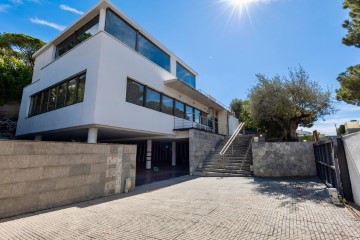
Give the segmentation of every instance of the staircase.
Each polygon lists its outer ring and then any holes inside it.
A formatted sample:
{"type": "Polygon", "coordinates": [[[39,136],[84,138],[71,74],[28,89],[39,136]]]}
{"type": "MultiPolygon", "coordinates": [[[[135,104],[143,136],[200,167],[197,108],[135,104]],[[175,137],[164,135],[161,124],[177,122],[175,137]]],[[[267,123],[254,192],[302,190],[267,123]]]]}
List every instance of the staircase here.
{"type": "Polygon", "coordinates": [[[228,136],[218,144],[216,148],[198,168],[193,175],[199,176],[220,177],[249,177],[253,176],[253,171],[249,168],[252,164],[252,154],[251,143],[254,136],[252,135],[238,135],[234,140],[224,155],[219,154],[223,148],[232,136],[228,136]]]}

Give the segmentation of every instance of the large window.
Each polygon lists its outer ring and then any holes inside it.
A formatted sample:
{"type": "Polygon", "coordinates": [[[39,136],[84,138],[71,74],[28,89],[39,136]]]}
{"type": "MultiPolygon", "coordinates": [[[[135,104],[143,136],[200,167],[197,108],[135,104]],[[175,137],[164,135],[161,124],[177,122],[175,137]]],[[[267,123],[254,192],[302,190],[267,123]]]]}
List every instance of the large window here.
{"type": "Polygon", "coordinates": [[[177,63],[176,66],[176,73],[177,77],[186,83],[194,88],[195,88],[196,84],[195,79],[195,75],[191,73],[191,72],[181,65],[182,64],[177,63]]]}
{"type": "Polygon", "coordinates": [[[161,67],[168,71],[170,71],[170,56],[163,51],[158,47],[146,38],[141,34],[139,34],[138,37],[138,50],[141,54],[161,67]]]}
{"type": "Polygon", "coordinates": [[[98,32],[99,26],[99,16],[96,16],[96,17],[65,40],[56,47],[56,58],[60,57],[61,56],[73,48],[77,45],[94,35],[98,32]]]}
{"type": "Polygon", "coordinates": [[[152,109],[158,111],[181,118],[185,119],[199,123],[205,124],[207,114],[193,107],[157,91],[149,87],[139,83],[129,78],[127,81],[126,100],[127,102],[152,109]]]}
{"type": "Polygon", "coordinates": [[[150,60],[164,69],[170,72],[170,56],[162,50],[138,31],[135,29],[123,19],[117,15],[112,11],[108,9],[106,17],[105,31],[107,32],[131,48],[135,50],[150,60]]]}
{"type": "Polygon", "coordinates": [[[145,106],[151,109],[155,110],[160,111],[160,99],[161,101],[160,93],[149,88],[147,88],[146,91],[146,101],[145,106]]]}
{"type": "Polygon", "coordinates": [[[186,113],[186,117],[184,117],[188,120],[192,121],[193,119],[193,111],[194,109],[190,106],[186,105],[186,109],[185,107],[186,113]]]}
{"type": "Polygon", "coordinates": [[[169,97],[165,95],[163,95],[162,100],[162,106],[161,108],[162,112],[172,115],[174,114],[174,99],[169,97]]]}
{"type": "Polygon", "coordinates": [[[142,106],[143,106],[144,102],[144,86],[132,80],[128,79],[127,84],[127,88],[126,101],[132,103],[142,106]]]}
{"type": "Polygon", "coordinates": [[[184,103],[183,103],[179,101],[175,101],[175,114],[174,114],[176,117],[183,118],[185,117],[184,107],[184,103]]]}
{"type": "Polygon", "coordinates": [[[122,19],[119,17],[112,11],[108,9],[107,11],[106,20],[105,31],[107,32],[124,43],[130,47],[134,49],[136,48],[136,37],[137,33],[135,29],[133,28],[122,19]]]}
{"type": "Polygon", "coordinates": [[[33,116],[53,110],[57,109],[73,104],[81,102],[84,100],[85,89],[86,77],[86,73],[83,73],[60,83],[37,93],[31,97],[31,104],[29,114],[29,116],[33,116]]]}

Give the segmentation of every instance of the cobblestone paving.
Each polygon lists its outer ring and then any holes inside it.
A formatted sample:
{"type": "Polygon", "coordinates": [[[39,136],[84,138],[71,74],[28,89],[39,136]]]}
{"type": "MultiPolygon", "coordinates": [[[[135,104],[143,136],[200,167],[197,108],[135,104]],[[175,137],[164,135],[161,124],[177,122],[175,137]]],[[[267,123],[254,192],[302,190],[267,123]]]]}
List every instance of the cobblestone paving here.
{"type": "Polygon", "coordinates": [[[68,206],[67,207],[25,215],[10,219],[0,220],[0,239],[142,239],[208,239],[212,240],[225,239],[353,239],[360,239],[360,223],[348,209],[330,204],[324,185],[315,179],[305,180],[271,180],[244,178],[194,178],[188,176],[140,187],[134,192],[129,195],[120,195],[68,206]]]}

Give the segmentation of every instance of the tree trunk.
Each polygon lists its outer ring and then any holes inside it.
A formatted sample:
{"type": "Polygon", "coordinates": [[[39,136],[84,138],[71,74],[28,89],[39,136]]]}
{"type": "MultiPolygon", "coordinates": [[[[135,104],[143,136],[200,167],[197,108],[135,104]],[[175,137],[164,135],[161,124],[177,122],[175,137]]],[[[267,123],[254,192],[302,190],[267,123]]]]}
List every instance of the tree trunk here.
{"type": "Polygon", "coordinates": [[[282,138],[286,141],[287,141],[288,133],[288,129],[286,128],[284,123],[279,119],[273,116],[272,118],[274,122],[275,121],[278,124],[283,131],[283,136],[282,138]]]}
{"type": "Polygon", "coordinates": [[[290,123],[290,136],[292,141],[297,141],[298,139],[298,135],[297,137],[296,131],[298,127],[298,123],[297,122],[292,120],[290,123]]]}

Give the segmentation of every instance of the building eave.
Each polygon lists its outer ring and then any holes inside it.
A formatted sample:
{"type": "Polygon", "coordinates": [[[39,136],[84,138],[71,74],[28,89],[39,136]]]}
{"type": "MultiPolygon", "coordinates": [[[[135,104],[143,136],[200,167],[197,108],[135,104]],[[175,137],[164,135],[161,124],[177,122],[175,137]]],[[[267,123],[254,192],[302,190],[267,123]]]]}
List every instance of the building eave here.
{"type": "Polygon", "coordinates": [[[173,89],[183,94],[208,107],[211,107],[218,111],[225,110],[230,114],[231,114],[229,110],[222,104],[217,101],[216,99],[205,93],[192,87],[181,80],[177,78],[170,80],[164,81],[164,84],[168,87],[173,89]]]}

